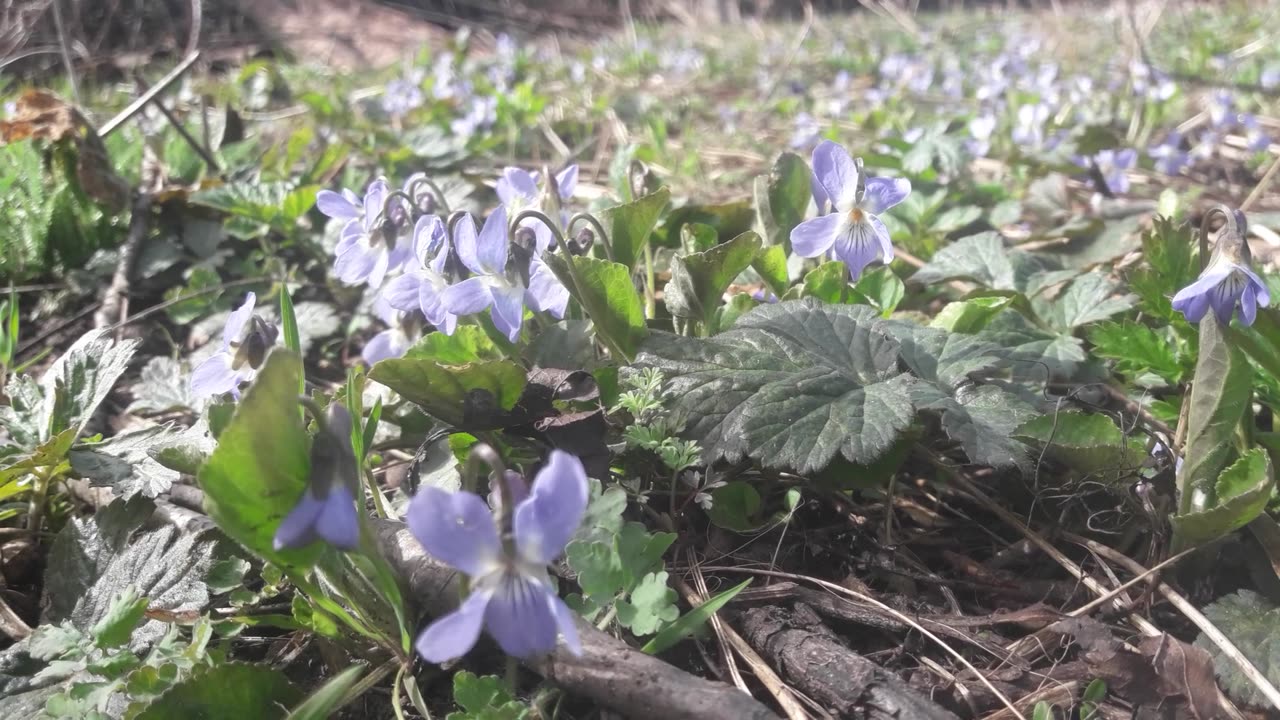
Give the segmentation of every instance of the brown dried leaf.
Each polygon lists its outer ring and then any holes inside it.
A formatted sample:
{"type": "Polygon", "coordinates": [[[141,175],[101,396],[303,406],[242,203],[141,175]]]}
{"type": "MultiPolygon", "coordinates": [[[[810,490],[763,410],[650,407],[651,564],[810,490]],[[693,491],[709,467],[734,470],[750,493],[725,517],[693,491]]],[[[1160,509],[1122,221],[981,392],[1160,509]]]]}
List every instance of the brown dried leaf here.
{"type": "Polygon", "coordinates": [[[57,144],[65,141],[73,146],[76,154],[76,177],[83,192],[112,212],[122,211],[128,202],[130,190],[128,184],[116,174],[106,149],[95,129],[78,109],[49,91],[31,88],[19,98],[13,119],[0,122],[0,141],[7,143],[25,140],[37,140],[57,144]]]}

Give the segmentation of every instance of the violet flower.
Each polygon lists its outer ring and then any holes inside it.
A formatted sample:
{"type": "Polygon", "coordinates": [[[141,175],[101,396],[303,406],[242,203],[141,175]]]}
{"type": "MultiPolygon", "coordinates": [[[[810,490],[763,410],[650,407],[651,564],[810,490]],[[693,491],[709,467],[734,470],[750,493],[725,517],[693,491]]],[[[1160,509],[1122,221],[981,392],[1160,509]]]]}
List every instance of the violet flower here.
{"type": "Polygon", "coordinates": [[[359,476],[351,442],[352,419],[345,407],[338,403],[330,403],[319,433],[313,440],[310,453],[310,470],[308,486],[296,505],[279,525],[273,539],[273,546],[276,551],[303,547],[319,539],[343,550],[355,550],[359,541],[359,520],[355,504],[359,476]]]}
{"type": "Polygon", "coordinates": [[[1175,294],[1172,300],[1172,307],[1185,315],[1188,321],[1198,324],[1211,307],[1221,325],[1229,324],[1237,303],[1241,306],[1239,316],[1243,326],[1253,325],[1258,305],[1269,306],[1270,296],[1266,283],[1250,268],[1251,259],[1246,241],[1247,221],[1241,210],[1233,210],[1227,227],[1221,231],[1211,260],[1195,281],[1175,294]]]}
{"type": "Polygon", "coordinates": [[[1182,149],[1182,135],[1175,131],[1165,138],[1164,143],[1148,148],[1148,155],[1153,159],[1155,167],[1158,171],[1167,175],[1179,175],[1183,169],[1187,168],[1191,163],[1190,153],[1182,149]]]}
{"type": "Polygon", "coordinates": [[[580,524],[589,500],[586,472],[578,458],[559,450],[552,451],[545,466],[537,474],[530,493],[514,505],[509,533],[479,495],[463,491],[451,493],[435,487],[423,487],[411,501],[407,514],[407,526],[426,551],[438,560],[465,573],[470,579],[470,593],[457,610],[434,621],[418,637],[414,647],[429,662],[442,663],[462,656],[473,647],[483,627],[508,655],[524,658],[552,652],[560,634],[571,653],[581,654],[574,614],[560,598],[545,567],[561,554],[580,524]]]}
{"type": "Polygon", "coordinates": [[[189,388],[195,397],[210,397],[230,392],[237,401],[240,397],[240,386],[244,383],[251,382],[264,361],[268,350],[274,345],[278,336],[278,329],[253,313],[256,302],[256,294],[249,291],[243,304],[229,315],[224,328],[221,348],[193,370],[189,388]]]}
{"type": "Polygon", "coordinates": [[[406,272],[389,282],[383,292],[383,296],[390,307],[403,311],[420,311],[432,325],[445,334],[450,335],[454,332],[457,322],[457,315],[449,311],[443,303],[443,296],[450,284],[444,275],[449,253],[444,222],[436,215],[427,215],[418,219],[413,232],[413,247],[417,262],[408,264],[406,272]]]}
{"type": "Polygon", "coordinates": [[[991,138],[997,123],[997,117],[988,110],[970,120],[967,126],[970,136],[965,145],[970,154],[976,157],[984,157],[990,152],[991,138]]]}
{"type": "MultiPolygon", "coordinates": [[[[542,195],[538,185],[539,173],[526,171],[516,167],[506,167],[495,185],[495,191],[510,215],[514,216],[524,209],[537,208],[542,195]]],[[[553,217],[558,214],[562,230],[568,223],[568,213],[558,209],[570,200],[576,191],[579,169],[578,164],[571,164],[555,175],[557,195],[549,204],[555,208],[544,208],[553,217]]],[[[536,254],[540,255],[554,245],[554,232],[542,222],[534,218],[524,218],[519,226],[531,228],[536,238],[536,254]]]]}
{"type": "Polygon", "coordinates": [[[379,296],[373,303],[373,312],[388,328],[374,335],[362,350],[361,357],[370,367],[383,360],[402,357],[422,336],[421,317],[416,308],[409,311],[399,311],[390,305],[385,296],[379,296]]]}
{"type": "Polygon", "coordinates": [[[847,264],[853,278],[857,279],[868,265],[879,257],[886,264],[893,259],[894,253],[889,232],[877,215],[900,203],[910,194],[911,187],[908,179],[867,177],[861,172],[860,161],[855,161],[843,147],[831,141],[823,141],[813,152],[814,193],[820,189],[823,196],[819,206],[830,200],[833,212],[805,221],[792,230],[790,237],[794,251],[804,257],[816,257],[834,249],[835,256],[847,264]]]}
{"type": "Polygon", "coordinates": [[[1135,167],[1137,156],[1135,150],[1127,148],[1125,149],[1111,149],[1101,150],[1093,156],[1093,160],[1102,176],[1108,188],[1112,193],[1121,194],[1127,192],[1130,186],[1126,171],[1135,167]]]}
{"type": "Polygon", "coordinates": [[[1252,152],[1259,152],[1267,149],[1271,143],[1271,139],[1262,127],[1255,115],[1248,113],[1242,113],[1237,118],[1239,125],[1245,130],[1246,148],[1252,152]]]}
{"type": "Polygon", "coordinates": [[[509,246],[506,208],[499,206],[487,219],[478,233],[470,216],[465,217],[456,224],[454,241],[459,259],[474,275],[446,289],[442,295],[443,307],[457,316],[474,314],[489,308],[495,327],[513,342],[519,337],[525,305],[536,311],[546,311],[558,318],[562,317],[568,300],[568,292],[537,257],[531,259],[527,283],[508,264],[509,246]]]}
{"type": "Polygon", "coordinates": [[[819,124],[809,113],[801,112],[794,119],[794,129],[788,144],[792,148],[800,148],[809,146],[818,140],[821,129],[819,124]]]}
{"type": "Polygon", "coordinates": [[[1031,148],[1037,148],[1043,145],[1045,141],[1045,125],[1050,113],[1049,107],[1043,103],[1034,105],[1024,105],[1018,108],[1016,123],[1012,133],[1012,140],[1018,145],[1031,148]]]}
{"type": "MultiPolygon", "coordinates": [[[[335,249],[335,275],[343,282],[349,284],[365,283],[372,288],[380,287],[387,274],[399,268],[411,255],[409,244],[400,237],[394,225],[382,217],[385,200],[389,191],[386,180],[380,177],[370,185],[363,199],[363,212],[349,220],[335,249]]],[[[325,199],[325,205],[340,212],[347,211],[336,202],[331,192],[325,199]]],[[[350,203],[350,198],[344,195],[342,199],[350,203]]]]}

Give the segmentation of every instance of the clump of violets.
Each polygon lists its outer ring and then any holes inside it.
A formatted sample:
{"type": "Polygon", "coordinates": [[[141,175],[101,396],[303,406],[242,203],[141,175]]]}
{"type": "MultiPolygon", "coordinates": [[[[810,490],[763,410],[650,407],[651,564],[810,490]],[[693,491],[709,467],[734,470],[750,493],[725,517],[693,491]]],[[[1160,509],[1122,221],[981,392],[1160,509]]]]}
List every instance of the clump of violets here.
{"type": "Polygon", "coordinates": [[[379,178],[369,185],[364,198],[358,202],[353,192],[344,189],[341,193],[325,190],[317,194],[317,207],[328,217],[347,221],[335,250],[335,274],[342,282],[353,285],[363,283],[375,289],[381,286],[387,275],[402,266],[412,254],[409,242],[400,236],[399,229],[384,210],[390,190],[385,179],[379,178]]]}
{"type": "Polygon", "coordinates": [[[1240,322],[1246,326],[1253,325],[1258,306],[1268,306],[1270,302],[1269,290],[1264,282],[1251,268],[1251,255],[1245,238],[1247,234],[1247,222],[1243,212],[1220,207],[1215,209],[1226,217],[1227,223],[1221,231],[1210,261],[1195,281],[1175,294],[1171,305],[1193,323],[1199,323],[1211,308],[1220,324],[1229,324],[1238,303],[1240,322]]]}
{"type": "Polygon", "coordinates": [[[429,555],[469,576],[469,593],[457,610],[434,621],[418,637],[414,647],[428,662],[441,663],[463,656],[474,646],[483,627],[506,654],[524,659],[553,651],[560,635],[571,652],[581,654],[574,614],[559,597],[546,567],[561,554],[581,522],[589,500],[586,472],[577,457],[554,449],[528,489],[519,475],[504,473],[501,487],[503,501],[494,513],[479,495],[464,491],[451,493],[436,487],[422,487],[411,502],[406,516],[409,529],[429,555]]]}
{"type": "Polygon", "coordinates": [[[900,203],[910,194],[911,186],[908,179],[869,177],[864,174],[860,159],[854,160],[843,147],[831,141],[822,141],[813,152],[813,169],[812,188],[820,213],[829,201],[833,212],[803,222],[792,230],[790,237],[793,250],[804,257],[815,257],[831,252],[848,266],[855,281],[868,265],[878,259],[887,264],[893,259],[894,251],[888,230],[878,215],[900,203]]]}
{"type": "Polygon", "coordinates": [[[310,474],[307,488],[298,502],[279,525],[273,539],[273,546],[276,551],[301,548],[319,539],[345,551],[355,549],[359,542],[359,518],[355,503],[359,489],[358,470],[351,442],[352,418],[344,406],[333,402],[322,417],[317,417],[319,433],[312,443],[310,454],[310,474]]]}
{"type": "Polygon", "coordinates": [[[239,400],[241,385],[252,381],[265,360],[267,352],[276,342],[279,329],[254,313],[256,294],[249,291],[243,304],[229,315],[225,325],[220,349],[205,360],[193,370],[189,388],[195,397],[209,397],[229,393],[239,400]]]}
{"type": "MultiPolygon", "coordinates": [[[[576,190],[579,170],[578,165],[570,164],[554,176],[545,189],[539,190],[539,173],[526,171],[517,167],[506,167],[495,185],[495,192],[512,217],[523,210],[532,208],[541,210],[558,223],[563,231],[568,223],[568,213],[561,208],[573,197],[576,190]]],[[[543,222],[534,218],[526,218],[519,223],[520,227],[527,227],[533,231],[536,239],[536,254],[541,254],[554,245],[554,233],[543,222]]]]}

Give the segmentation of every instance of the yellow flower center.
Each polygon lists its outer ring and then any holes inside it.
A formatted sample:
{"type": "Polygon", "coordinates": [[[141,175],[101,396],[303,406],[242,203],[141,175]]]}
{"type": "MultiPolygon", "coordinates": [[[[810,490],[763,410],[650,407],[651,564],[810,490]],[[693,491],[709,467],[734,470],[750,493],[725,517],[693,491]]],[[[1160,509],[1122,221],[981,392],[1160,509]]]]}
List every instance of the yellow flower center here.
{"type": "Polygon", "coordinates": [[[848,218],[851,224],[861,224],[864,220],[864,212],[859,208],[855,208],[848,212],[848,218]]]}

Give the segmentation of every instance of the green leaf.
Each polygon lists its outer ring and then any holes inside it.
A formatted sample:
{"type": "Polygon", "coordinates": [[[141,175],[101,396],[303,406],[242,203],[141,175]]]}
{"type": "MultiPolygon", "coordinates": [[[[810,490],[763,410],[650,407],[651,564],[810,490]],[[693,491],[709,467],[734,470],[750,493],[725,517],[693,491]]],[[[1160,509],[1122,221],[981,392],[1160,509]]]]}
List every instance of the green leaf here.
{"type": "Polygon", "coordinates": [[[828,261],[821,264],[816,268],[805,274],[801,286],[803,293],[803,297],[813,297],[830,304],[844,304],[850,302],[852,295],[849,284],[849,273],[847,265],[840,261],[828,261]]]}
{"type": "Polygon", "coordinates": [[[976,336],[981,339],[1006,349],[1009,354],[1013,376],[1017,379],[1027,379],[1042,383],[1048,380],[1066,380],[1075,376],[1080,366],[1086,359],[1082,341],[1068,334],[1046,332],[1035,326],[1022,313],[1007,309],[998,313],[976,336]]]}
{"type": "Polygon", "coordinates": [[[719,527],[738,532],[748,532],[757,528],[762,523],[759,514],[761,499],[758,492],[748,482],[734,481],[711,490],[712,505],[708,513],[711,522],[719,527]]]}
{"type": "Polygon", "coordinates": [[[70,450],[68,457],[73,471],[97,485],[112,486],[116,495],[127,498],[139,492],[150,499],[167,492],[180,474],[164,466],[150,456],[149,451],[175,440],[178,436],[167,424],[119,434],[99,443],[81,444],[70,450]]]}
{"type": "Polygon", "coordinates": [[[296,550],[274,551],[273,538],[278,524],[293,507],[307,486],[309,467],[309,440],[298,413],[297,390],[302,372],[300,357],[285,348],[273,349],[219,440],[217,448],[199,473],[199,483],[205,494],[205,510],[226,534],[260,557],[282,566],[309,566],[320,550],[316,544],[296,550]]]}
{"type": "Polygon", "coordinates": [[[633,282],[630,270],[625,265],[589,257],[565,256],[558,253],[547,253],[543,259],[583,308],[594,324],[598,336],[613,350],[621,355],[618,361],[631,361],[640,343],[649,333],[645,322],[643,302],[633,282]]]}
{"type": "Polygon", "coordinates": [[[943,235],[957,231],[969,225],[979,219],[982,214],[982,209],[972,205],[967,205],[950,208],[936,217],[929,230],[936,234],[943,235]]]}
{"type": "Polygon", "coordinates": [[[80,432],[121,375],[125,372],[138,344],[136,340],[114,342],[105,328],[87,333],[77,340],[46,372],[40,381],[47,410],[43,415],[48,418],[48,437],[69,429],[80,432]]]}
{"type": "Polygon", "coordinates": [[[804,159],[793,153],[785,152],[775,162],[768,177],[757,177],[755,183],[755,198],[757,221],[763,232],[765,245],[769,247],[778,246],[783,248],[785,253],[790,247],[790,232],[804,220],[811,198],[810,170],[804,159]]]}
{"type": "Polygon", "coordinates": [[[667,626],[642,647],[642,652],[655,655],[661,653],[685,638],[693,636],[720,609],[727,604],[752,582],[748,579],[733,587],[720,593],[704,602],[667,626]]]}
{"type": "Polygon", "coordinates": [[[655,633],[667,624],[679,618],[679,611],[675,604],[677,596],[674,590],[668,587],[668,572],[663,571],[655,573],[649,573],[642,578],[627,600],[617,604],[617,616],[620,623],[637,635],[643,636],[655,633]]]}
{"type": "Polygon", "coordinates": [[[403,357],[408,358],[422,358],[448,365],[461,365],[480,360],[489,360],[502,359],[502,353],[480,327],[473,325],[459,325],[451,336],[440,332],[429,333],[407,350],[403,357]]]}
{"type": "Polygon", "coordinates": [[[1062,294],[1050,301],[1039,295],[1031,300],[1038,315],[1055,328],[1065,331],[1104,319],[1133,307],[1137,297],[1130,294],[1118,295],[1121,286],[1099,271],[1078,276],[1062,294]]]}
{"type": "Polygon", "coordinates": [[[1019,250],[1007,248],[1002,237],[997,232],[985,232],[958,239],[939,250],[930,261],[918,270],[910,279],[916,283],[927,285],[958,279],[972,281],[992,289],[1025,291],[1027,281],[1036,273],[1055,268],[1049,260],[1019,250]]]}
{"type": "Polygon", "coordinates": [[[282,284],[279,295],[279,301],[281,322],[282,338],[285,347],[295,353],[302,354],[302,348],[296,315],[291,297],[286,286],[282,284]]]}
{"type": "Polygon", "coordinates": [[[529,709],[514,699],[508,692],[505,685],[499,678],[492,676],[477,676],[467,670],[453,674],[453,690],[454,702],[464,711],[451,713],[447,716],[447,720],[520,720],[528,716],[529,709]]]}
{"type": "Polygon", "coordinates": [[[277,221],[277,226],[284,229],[293,225],[315,205],[315,199],[321,187],[317,185],[306,185],[292,190],[286,195],[280,207],[280,211],[277,221]]]}
{"type": "Polygon", "coordinates": [[[1199,328],[1199,354],[1190,394],[1184,401],[1190,403],[1187,418],[1187,436],[1184,452],[1185,461],[1177,479],[1180,513],[1190,511],[1195,488],[1211,488],[1219,476],[1236,457],[1235,435],[1241,419],[1249,409],[1253,373],[1242,352],[1228,341],[1215,317],[1209,314],[1202,319],[1199,328]]]}
{"type": "Polygon", "coordinates": [[[663,187],[655,192],[630,202],[601,211],[597,216],[608,231],[614,261],[624,266],[629,273],[635,269],[647,243],[660,214],[669,202],[670,189],[663,187]]]}
{"type": "Polygon", "coordinates": [[[1025,448],[1010,436],[1017,426],[1037,414],[1036,409],[1024,399],[995,385],[976,383],[979,378],[1008,366],[1007,350],[970,335],[956,334],[903,322],[888,322],[883,325],[899,342],[901,358],[920,381],[909,387],[910,398],[917,410],[936,413],[947,436],[960,443],[972,462],[996,467],[1019,466],[1025,463],[1025,448]]]}
{"type": "Polygon", "coordinates": [[[188,198],[191,204],[209,207],[256,222],[271,224],[283,215],[283,207],[286,199],[293,190],[293,182],[283,181],[261,183],[249,180],[228,183],[194,193],[188,198]]]}
{"type": "Polygon", "coordinates": [[[1171,338],[1161,336],[1152,328],[1130,320],[1117,322],[1101,322],[1090,328],[1088,337],[1096,356],[1116,360],[1116,372],[1132,377],[1137,377],[1146,373],[1154,373],[1172,386],[1181,382],[1183,370],[1171,338]]]}
{"type": "Polygon", "coordinates": [[[750,295],[746,293],[739,293],[730,297],[727,303],[720,307],[716,312],[712,322],[711,334],[717,334],[732,327],[740,316],[753,309],[760,304],[750,295]]]}
{"type": "Polygon", "coordinates": [[[33,658],[41,660],[52,660],[74,654],[78,655],[83,652],[82,646],[86,639],[84,633],[68,623],[58,624],[49,624],[45,623],[35,628],[27,646],[27,651],[33,658]]]}
{"type": "Polygon", "coordinates": [[[753,269],[758,273],[772,292],[779,297],[785,293],[791,284],[787,264],[787,257],[786,250],[780,245],[773,245],[762,249],[757,255],[752,264],[753,269]]]}
{"type": "Polygon", "coordinates": [[[244,586],[244,577],[251,567],[249,562],[239,557],[230,557],[214,563],[210,568],[206,581],[209,591],[214,594],[223,594],[244,586]]]}
{"type": "Polygon", "coordinates": [[[617,553],[611,545],[603,542],[586,542],[574,540],[566,549],[566,557],[571,568],[578,573],[577,581],[586,596],[602,603],[610,601],[625,585],[626,577],[617,553]]]}
{"type": "Polygon", "coordinates": [[[135,588],[127,587],[112,600],[106,613],[94,626],[90,631],[98,648],[107,649],[117,647],[129,641],[131,635],[143,617],[148,607],[148,598],[139,596],[135,588]]]}
{"type": "Polygon", "coordinates": [[[983,329],[991,319],[1010,306],[1013,301],[1013,297],[1003,296],[986,296],[948,303],[930,322],[930,326],[958,333],[976,333],[983,329]]]}
{"type": "Polygon", "coordinates": [[[419,356],[379,361],[370,372],[369,378],[385,385],[420,407],[430,415],[451,426],[466,430],[485,430],[500,427],[502,415],[514,407],[526,385],[526,372],[519,364],[505,360],[489,360],[460,365],[448,365],[419,356]]]}
{"type": "Polygon", "coordinates": [[[666,306],[673,316],[692,319],[709,325],[715,311],[720,307],[723,295],[735,278],[751,264],[761,247],[761,239],[755,232],[748,232],[702,253],[694,253],[674,258],[671,267],[672,275],[664,291],[666,306]]]}
{"type": "Polygon", "coordinates": [[[135,720],[170,720],[181,717],[205,720],[243,720],[247,718],[260,718],[264,720],[284,717],[284,709],[298,702],[301,694],[284,673],[264,665],[229,662],[198,670],[185,680],[176,684],[153,702],[137,716],[135,720]]]}
{"type": "Polygon", "coordinates": [[[285,720],[324,720],[341,708],[348,693],[367,668],[362,664],[355,664],[331,678],[290,711],[285,720]]]}
{"type": "MultiPolygon", "coordinates": [[[[1280,608],[1259,593],[1245,588],[1234,593],[1226,595],[1203,608],[1202,612],[1273,685],[1280,685],[1280,608]]],[[[1202,633],[1194,643],[1213,657],[1216,674],[1224,691],[1235,701],[1265,708],[1269,703],[1253,682],[1241,673],[1237,664],[1223,653],[1215,643],[1202,633]]]]}
{"type": "Polygon", "coordinates": [[[166,356],[158,356],[151,359],[142,369],[138,383],[132,388],[135,399],[125,410],[130,413],[162,413],[177,409],[196,407],[198,402],[191,394],[189,381],[190,373],[185,363],[166,356]]]}
{"type": "Polygon", "coordinates": [[[698,223],[709,226],[715,229],[719,238],[725,241],[751,229],[756,215],[750,201],[744,199],[720,204],[691,204],[674,209],[667,215],[661,227],[655,230],[653,241],[665,247],[679,248],[683,227],[690,223],[698,223]]]}
{"type": "Polygon", "coordinates": [[[889,317],[905,296],[905,285],[889,266],[883,266],[869,272],[865,272],[857,281],[853,287],[854,292],[866,299],[873,307],[880,309],[882,317],[889,317]]]}
{"type": "Polygon", "coordinates": [[[839,453],[855,462],[869,462],[886,452],[915,415],[907,392],[914,379],[898,370],[898,343],[879,327],[875,311],[867,307],[823,305],[812,299],[762,306],[741,317],[733,329],[709,339],[684,338],[662,333],[652,334],[637,358],[636,368],[656,367],[665,374],[673,412],[687,419],[686,433],[701,443],[708,461],[723,457],[735,462],[749,456],[772,468],[789,468],[805,474],[823,468],[839,453]]]}
{"type": "Polygon", "coordinates": [[[1043,451],[1045,457],[1084,475],[1110,482],[1117,482],[1131,476],[1147,458],[1144,441],[1137,437],[1127,437],[1111,418],[1106,415],[1075,412],[1061,412],[1045,415],[1025,423],[1017,429],[1015,437],[1043,451]]]}
{"type": "MultiPolygon", "coordinates": [[[[1269,453],[1260,448],[1256,448],[1244,454],[1222,473],[1215,482],[1192,481],[1190,485],[1182,485],[1190,497],[1185,511],[1170,517],[1176,540],[1185,545],[1198,545],[1211,541],[1245,526],[1264,511],[1273,494],[1275,482],[1269,453]]],[[[1183,469],[1184,475],[1192,456],[1188,453],[1183,469]]]]}

